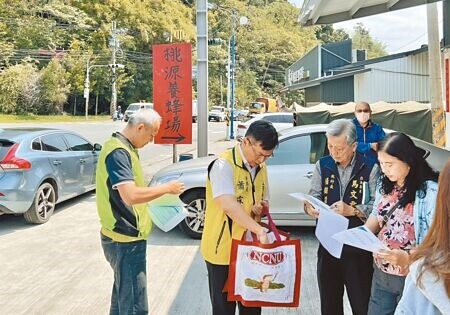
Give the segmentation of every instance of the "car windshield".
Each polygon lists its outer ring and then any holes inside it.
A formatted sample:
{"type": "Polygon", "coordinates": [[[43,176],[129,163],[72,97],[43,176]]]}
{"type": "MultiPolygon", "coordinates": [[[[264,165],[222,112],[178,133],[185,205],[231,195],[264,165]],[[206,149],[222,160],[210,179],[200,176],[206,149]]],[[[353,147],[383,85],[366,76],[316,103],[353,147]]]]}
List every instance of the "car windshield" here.
{"type": "Polygon", "coordinates": [[[135,111],[139,110],[140,106],[141,105],[134,104],[136,105],[129,105],[127,109],[128,110],[135,111]]]}
{"type": "Polygon", "coordinates": [[[256,103],[251,103],[250,106],[251,109],[261,109],[263,105],[262,103],[254,102],[256,103]]]}
{"type": "Polygon", "coordinates": [[[213,111],[224,111],[224,108],[222,107],[214,106],[210,109],[213,111]]]}

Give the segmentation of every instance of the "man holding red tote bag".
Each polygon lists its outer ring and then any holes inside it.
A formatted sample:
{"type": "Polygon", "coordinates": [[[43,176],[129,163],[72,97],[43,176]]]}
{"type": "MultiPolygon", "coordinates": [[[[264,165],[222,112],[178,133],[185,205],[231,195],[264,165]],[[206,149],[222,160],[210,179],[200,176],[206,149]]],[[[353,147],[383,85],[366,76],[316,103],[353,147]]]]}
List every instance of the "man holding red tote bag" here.
{"type": "Polygon", "coordinates": [[[264,202],[268,197],[268,184],[265,160],[273,155],[273,151],[278,144],[278,136],[276,130],[270,122],[259,120],[250,125],[241,143],[223,153],[208,166],[208,174],[206,192],[206,213],[201,245],[201,252],[206,262],[209,282],[209,289],[213,315],[222,315],[235,314],[236,303],[239,309],[239,314],[261,314],[261,307],[246,307],[239,302],[227,301],[227,294],[224,290],[228,275],[230,260],[232,239],[241,240],[247,229],[255,234],[260,243],[267,243],[267,237],[266,228],[262,227],[252,216],[261,214],[264,202]]]}
{"type": "Polygon", "coordinates": [[[250,234],[250,239],[247,238],[241,241],[233,239],[228,285],[228,299],[241,302],[244,306],[298,307],[300,294],[301,266],[301,253],[300,240],[289,240],[289,234],[277,230],[267,209],[265,207],[264,212],[267,216],[271,233],[269,235],[269,241],[272,239],[271,234],[273,234],[274,241],[269,244],[260,244],[250,234]]]}

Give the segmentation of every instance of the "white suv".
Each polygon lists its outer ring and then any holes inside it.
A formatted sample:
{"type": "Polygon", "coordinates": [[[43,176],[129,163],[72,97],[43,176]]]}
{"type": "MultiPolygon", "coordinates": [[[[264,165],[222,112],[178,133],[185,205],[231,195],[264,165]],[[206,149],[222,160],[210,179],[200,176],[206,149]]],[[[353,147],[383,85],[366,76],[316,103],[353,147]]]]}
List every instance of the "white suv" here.
{"type": "Polygon", "coordinates": [[[214,120],[221,122],[225,121],[226,114],[224,106],[212,106],[211,110],[209,111],[208,118],[209,121],[214,120]]]}

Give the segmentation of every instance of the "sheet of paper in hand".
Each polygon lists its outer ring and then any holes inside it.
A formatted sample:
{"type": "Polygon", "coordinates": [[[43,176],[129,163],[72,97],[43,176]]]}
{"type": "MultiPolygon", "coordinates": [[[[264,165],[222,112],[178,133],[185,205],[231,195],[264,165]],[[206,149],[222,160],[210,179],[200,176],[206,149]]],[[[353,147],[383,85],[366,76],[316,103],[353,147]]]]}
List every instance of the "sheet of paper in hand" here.
{"type": "Polygon", "coordinates": [[[360,226],[340,232],[333,235],[333,238],[339,242],[359,248],[368,251],[375,253],[381,249],[389,249],[365,226],[360,226]]]}
{"type": "Polygon", "coordinates": [[[319,212],[323,210],[330,211],[330,207],[327,204],[320,200],[312,196],[303,193],[297,192],[299,193],[290,193],[289,196],[301,201],[308,201],[315,209],[319,211],[319,212]]]}
{"type": "Polygon", "coordinates": [[[333,256],[340,259],[342,251],[343,244],[331,237],[339,232],[346,230],[348,226],[348,219],[341,215],[337,214],[330,209],[329,205],[314,197],[303,193],[298,192],[289,194],[293,198],[303,201],[308,201],[314,208],[320,212],[320,214],[316,226],[315,234],[322,246],[333,256]]]}
{"type": "Polygon", "coordinates": [[[151,201],[148,207],[150,216],[154,224],[158,226],[162,231],[167,232],[174,228],[176,226],[183,220],[185,219],[188,214],[188,212],[185,208],[183,203],[177,195],[169,194],[164,195],[151,201]]]}

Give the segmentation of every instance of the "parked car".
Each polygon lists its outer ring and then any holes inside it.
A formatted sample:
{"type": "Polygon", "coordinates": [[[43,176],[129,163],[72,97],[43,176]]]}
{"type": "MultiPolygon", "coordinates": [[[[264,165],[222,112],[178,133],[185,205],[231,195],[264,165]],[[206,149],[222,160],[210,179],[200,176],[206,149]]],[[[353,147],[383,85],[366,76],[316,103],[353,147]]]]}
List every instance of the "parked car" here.
{"type": "Polygon", "coordinates": [[[153,109],[154,107],[153,103],[147,103],[141,102],[143,103],[131,103],[127,108],[124,114],[124,116],[123,118],[126,123],[132,115],[137,111],[142,108],[149,109],[153,109]]]}
{"type": "Polygon", "coordinates": [[[248,128],[254,121],[259,120],[264,120],[272,122],[272,123],[277,131],[280,131],[294,126],[294,122],[293,113],[289,112],[277,112],[275,113],[271,113],[257,114],[252,118],[248,120],[237,125],[236,134],[236,138],[239,142],[244,137],[246,132],[248,128]]]}
{"type": "MultiPolygon", "coordinates": [[[[268,169],[270,204],[270,212],[277,225],[286,226],[314,226],[316,221],[302,211],[303,205],[299,201],[287,195],[296,192],[309,193],[310,184],[316,162],[322,157],[329,154],[325,132],[327,125],[305,125],[291,128],[280,131],[279,145],[274,151],[274,155],[266,161],[268,169]]],[[[205,215],[205,198],[207,171],[207,165],[217,157],[209,156],[176,163],[162,169],[154,175],[149,185],[153,186],[177,179],[185,183],[186,191],[179,197],[186,205],[189,215],[185,220],[180,223],[180,228],[188,235],[193,238],[200,238],[202,233],[205,215]]],[[[436,170],[441,170],[446,162],[450,157],[450,151],[436,147],[422,140],[414,139],[416,145],[430,152],[427,160],[436,170]]],[[[392,132],[386,129],[387,133],[392,132]]]]}
{"type": "Polygon", "coordinates": [[[239,110],[234,110],[234,120],[243,121],[245,121],[249,119],[248,112],[249,114],[249,110],[243,109],[239,110]]]}
{"type": "Polygon", "coordinates": [[[223,106],[212,106],[212,107],[208,114],[208,119],[209,121],[213,120],[221,122],[225,121],[226,114],[225,107],[223,106]]]}
{"type": "Polygon", "coordinates": [[[6,128],[0,130],[0,166],[3,170],[4,175],[0,174],[0,214],[23,214],[26,221],[32,223],[44,223],[48,221],[53,213],[57,203],[95,189],[95,171],[101,145],[92,143],[74,132],[56,129],[36,128],[6,128]]]}

